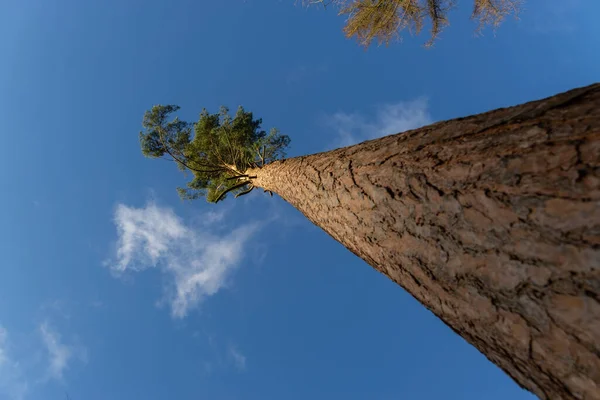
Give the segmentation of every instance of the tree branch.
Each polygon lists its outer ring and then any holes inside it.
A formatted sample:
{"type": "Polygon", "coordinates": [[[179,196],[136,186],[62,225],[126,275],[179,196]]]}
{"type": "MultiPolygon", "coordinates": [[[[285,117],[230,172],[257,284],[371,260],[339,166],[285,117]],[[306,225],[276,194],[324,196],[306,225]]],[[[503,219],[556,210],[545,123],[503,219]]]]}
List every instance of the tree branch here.
{"type": "Polygon", "coordinates": [[[231,191],[242,187],[249,184],[251,182],[247,181],[244,181],[244,182],[237,184],[228,189],[221,193],[215,201],[215,203],[219,202],[225,195],[226,194],[231,191]]]}
{"type": "Polygon", "coordinates": [[[162,129],[158,128],[156,129],[159,129],[159,138],[166,151],[175,161],[180,163],[181,164],[185,167],[193,171],[204,173],[209,172],[216,172],[214,171],[205,171],[196,169],[191,167],[174,155],[169,148],[165,142],[162,136],[162,129]]]}
{"type": "Polygon", "coordinates": [[[239,175],[231,177],[226,178],[226,180],[231,180],[240,178],[245,177],[249,177],[248,175],[242,174],[243,175],[239,175]]]}
{"type": "Polygon", "coordinates": [[[239,193],[235,195],[235,198],[237,198],[241,196],[245,195],[251,192],[254,188],[254,186],[252,185],[249,186],[251,187],[247,190],[239,193]]]}

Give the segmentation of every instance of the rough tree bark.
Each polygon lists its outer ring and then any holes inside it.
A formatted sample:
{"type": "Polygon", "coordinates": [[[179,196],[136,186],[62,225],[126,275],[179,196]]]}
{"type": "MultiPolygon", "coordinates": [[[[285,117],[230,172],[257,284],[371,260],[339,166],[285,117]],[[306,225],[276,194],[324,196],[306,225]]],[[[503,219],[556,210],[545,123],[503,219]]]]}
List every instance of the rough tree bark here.
{"type": "Polygon", "coordinates": [[[543,399],[600,399],[600,84],[566,92],[543,100],[453,120],[327,152],[275,162],[247,172],[255,176],[254,185],[275,192],[348,249],[407,290],[425,306],[512,377],[519,384],[543,399]]]}

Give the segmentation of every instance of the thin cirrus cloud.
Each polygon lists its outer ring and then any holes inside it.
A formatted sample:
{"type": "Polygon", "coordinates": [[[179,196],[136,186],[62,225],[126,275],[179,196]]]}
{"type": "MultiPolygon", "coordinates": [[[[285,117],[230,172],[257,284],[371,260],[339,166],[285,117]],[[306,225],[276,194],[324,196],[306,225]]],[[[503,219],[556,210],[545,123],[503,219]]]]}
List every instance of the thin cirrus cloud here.
{"type": "Polygon", "coordinates": [[[39,332],[48,356],[47,378],[62,381],[65,373],[74,357],[82,361],[86,362],[86,352],[82,347],[63,343],[60,333],[46,321],[39,326],[39,332]]]}
{"type": "Polygon", "coordinates": [[[172,287],[167,294],[173,317],[183,318],[206,297],[217,293],[225,284],[231,272],[241,261],[245,245],[258,228],[257,224],[246,224],[225,235],[219,235],[207,232],[207,228],[212,223],[218,222],[223,218],[220,214],[208,215],[202,230],[198,230],[184,223],[170,208],[161,207],[151,203],[142,208],[131,207],[121,204],[117,206],[114,216],[114,221],[118,235],[115,259],[107,264],[117,274],[129,271],[140,271],[150,268],[159,268],[172,278],[172,287]]]}
{"type": "Polygon", "coordinates": [[[28,397],[30,387],[46,383],[50,380],[63,381],[64,375],[74,357],[85,361],[86,357],[85,349],[79,346],[64,345],[60,334],[45,321],[38,328],[40,340],[47,355],[47,365],[43,376],[38,379],[38,363],[42,361],[25,357],[25,359],[16,358],[10,353],[14,346],[9,342],[8,331],[0,325],[0,399],[22,400],[28,397]]]}
{"type": "Polygon", "coordinates": [[[23,400],[29,388],[27,381],[23,378],[20,364],[12,359],[9,354],[9,345],[8,332],[4,327],[0,325],[0,398],[12,400],[23,400]]]}
{"type": "Polygon", "coordinates": [[[407,101],[390,104],[385,104],[377,108],[375,115],[372,118],[360,113],[352,113],[338,112],[328,117],[326,125],[334,130],[336,137],[334,147],[343,147],[352,145],[367,140],[398,133],[424,126],[432,123],[433,121],[428,109],[428,102],[426,98],[418,98],[411,101],[407,101]]]}
{"type": "Polygon", "coordinates": [[[5,364],[7,362],[8,358],[6,354],[6,348],[5,350],[8,335],[6,330],[1,325],[0,328],[0,366],[5,364]]]}
{"type": "Polygon", "coordinates": [[[246,369],[246,357],[234,346],[230,346],[229,349],[229,355],[233,361],[233,362],[235,366],[238,370],[242,371],[246,369]]]}

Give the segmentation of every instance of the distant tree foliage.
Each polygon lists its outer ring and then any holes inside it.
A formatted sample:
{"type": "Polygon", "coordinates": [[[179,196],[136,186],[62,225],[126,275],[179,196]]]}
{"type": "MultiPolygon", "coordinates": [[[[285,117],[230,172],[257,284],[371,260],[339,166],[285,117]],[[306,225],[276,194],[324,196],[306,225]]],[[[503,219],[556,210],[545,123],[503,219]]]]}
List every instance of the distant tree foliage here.
{"type": "Polygon", "coordinates": [[[237,197],[250,192],[254,188],[250,178],[244,172],[250,168],[259,168],[268,163],[285,157],[285,149],[289,146],[290,140],[288,136],[280,134],[277,129],[271,129],[268,133],[260,128],[262,120],[253,118],[253,114],[240,107],[232,118],[227,108],[223,106],[218,114],[210,114],[204,109],[200,114],[199,121],[193,124],[183,121],[176,117],[170,120],[170,116],[180,108],[174,105],[157,105],[145,113],[142,125],[144,129],[139,136],[142,153],[149,158],[165,158],[176,163],[183,172],[188,170],[195,176],[187,184],[187,188],[177,188],[179,195],[184,199],[196,199],[204,196],[208,201],[215,203],[224,199],[229,192],[235,193],[237,197]]]}
{"type": "MultiPolygon", "coordinates": [[[[375,40],[380,44],[389,44],[390,40],[398,39],[401,31],[407,28],[411,33],[419,34],[425,24],[429,22],[431,26],[430,31],[431,36],[426,45],[431,46],[437,38],[444,27],[449,24],[447,16],[448,11],[455,6],[457,0],[305,0],[305,4],[337,5],[340,9],[340,15],[347,15],[348,19],[344,28],[344,32],[348,38],[355,38],[361,45],[368,47],[375,40]]],[[[488,25],[497,27],[505,17],[511,14],[517,14],[521,0],[474,0],[474,6],[471,18],[478,22],[478,29],[488,25]]]]}

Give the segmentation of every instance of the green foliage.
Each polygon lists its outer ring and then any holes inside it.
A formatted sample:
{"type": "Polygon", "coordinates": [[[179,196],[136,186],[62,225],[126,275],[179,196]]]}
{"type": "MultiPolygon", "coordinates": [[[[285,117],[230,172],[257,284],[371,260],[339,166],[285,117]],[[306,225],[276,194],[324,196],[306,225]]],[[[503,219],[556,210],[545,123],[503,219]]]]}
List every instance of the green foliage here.
{"type": "MultiPolygon", "coordinates": [[[[344,31],[348,38],[355,38],[361,45],[368,47],[375,39],[381,44],[388,44],[391,40],[399,38],[399,32],[405,29],[418,35],[427,21],[431,25],[430,32],[431,37],[425,46],[431,46],[437,38],[443,27],[449,24],[447,16],[448,11],[455,6],[456,0],[304,0],[305,4],[335,5],[339,7],[341,15],[348,15],[344,31]]],[[[511,14],[517,14],[521,0],[474,0],[474,6],[471,18],[477,21],[479,30],[488,25],[497,27],[505,17],[511,14]]]]}
{"type": "Polygon", "coordinates": [[[173,105],[157,105],[145,113],[142,124],[144,129],[139,136],[142,153],[149,158],[165,158],[176,163],[181,170],[191,172],[193,177],[187,184],[187,188],[177,188],[179,195],[184,199],[196,199],[204,196],[209,202],[217,202],[224,199],[229,192],[235,193],[236,197],[252,191],[252,178],[245,174],[247,169],[260,167],[275,160],[285,157],[285,151],[290,142],[289,136],[280,134],[275,128],[268,132],[260,129],[262,119],[254,119],[253,114],[239,107],[234,116],[230,116],[229,110],[223,106],[218,114],[211,114],[205,109],[200,113],[199,120],[193,125],[176,117],[169,120],[172,114],[178,111],[180,107],[173,105]]]}

